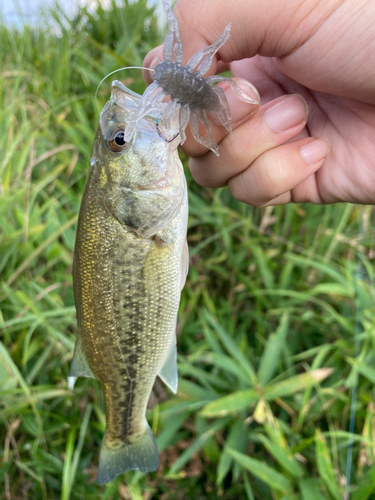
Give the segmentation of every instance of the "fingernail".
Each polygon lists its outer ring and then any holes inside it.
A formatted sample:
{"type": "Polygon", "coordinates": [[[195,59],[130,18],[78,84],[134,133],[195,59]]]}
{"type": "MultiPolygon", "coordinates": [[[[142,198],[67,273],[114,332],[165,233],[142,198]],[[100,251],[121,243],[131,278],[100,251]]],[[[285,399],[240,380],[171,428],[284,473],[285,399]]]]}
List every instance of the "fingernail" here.
{"type": "Polygon", "coordinates": [[[300,152],[303,158],[308,165],[310,165],[324,159],[328,154],[329,150],[329,146],[328,142],[322,139],[316,139],[300,147],[300,152]]]}
{"type": "MultiPolygon", "coordinates": [[[[161,61],[159,57],[157,55],[152,61],[149,66],[149,69],[154,70],[158,65],[161,61]]],[[[146,73],[143,69],[143,74],[147,73],[147,76],[145,76],[146,81],[148,81],[148,77],[152,83],[154,80],[154,71],[146,71],[146,73]]]]}
{"type": "Polygon", "coordinates": [[[157,65],[162,61],[160,59],[157,55],[152,61],[150,65],[149,66],[150,69],[155,69],[157,65]]]}
{"type": "Polygon", "coordinates": [[[264,112],[265,121],[270,129],[275,132],[283,132],[290,128],[303,123],[307,118],[308,109],[305,101],[300,95],[292,95],[284,98],[275,104],[264,112]]]}

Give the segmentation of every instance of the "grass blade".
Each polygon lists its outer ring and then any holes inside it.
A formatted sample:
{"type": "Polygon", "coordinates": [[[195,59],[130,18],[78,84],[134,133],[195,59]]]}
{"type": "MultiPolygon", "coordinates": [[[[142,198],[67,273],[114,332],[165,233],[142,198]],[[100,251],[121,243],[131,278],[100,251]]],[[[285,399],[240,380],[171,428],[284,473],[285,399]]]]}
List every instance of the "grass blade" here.
{"type": "Polygon", "coordinates": [[[259,395],[257,391],[253,389],[247,389],[249,390],[238,391],[211,402],[205,406],[200,413],[200,416],[209,418],[214,417],[225,416],[230,414],[237,413],[247,408],[251,405],[256,403],[259,399],[259,395]]]}
{"type": "Polygon", "coordinates": [[[275,334],[271,334],[268,340],[261,359],[258,371],[258,381],[261,386],[265,386],[272,378],[276,370],[282,351],[282,349],[285,344],[288,328],[289,317],[287,313],[284,313],[279,326],[275,334]]]}
{"type": "Polygon", "coordinates": [[[366,473],[363,478],[362,478],[353,492],[351,496],[351,500],[369,500],[370,496],[375,490],[375,465],[373,465],[366,473]]]}
{"type": "Polygon", "coordinates": [[[324,437],[319,429],[317,429],[315,442],[316,456],[317,463],[319,474],[323,481],[327,489],[332,496],[336,500],[342,500],[342,495],[339,488],[333,468],[332,462],[327,443],[324,437]]]}
{"type": "Polygon", "coordinates": [[[302,499],[303,500],[322,500],[323,497],[322,492],[318,485],[318,481],[315,479],[302,479],[299,483],[299,488],[301,493],[302,499]]]}
{"type": "Polygon", "coordinates": [[[270,486],[273,490],[285,493],[292,491],[292,485],[287,478],[264,463],[256,459],[247,456],[232,449],[228,449],[228,453],[244,468],[270,486]]]}
{"type": "Polygon", "coordinates": [[[329,368],[325,368],[323,369],[318,369],[310,372],[295,376],[281,382],[268,386],[264,390],[264,395],[267,400],[272,400],[290,395],[305,389],[322,381],[329,377],[333,373],[333,369],[329,368]]]}

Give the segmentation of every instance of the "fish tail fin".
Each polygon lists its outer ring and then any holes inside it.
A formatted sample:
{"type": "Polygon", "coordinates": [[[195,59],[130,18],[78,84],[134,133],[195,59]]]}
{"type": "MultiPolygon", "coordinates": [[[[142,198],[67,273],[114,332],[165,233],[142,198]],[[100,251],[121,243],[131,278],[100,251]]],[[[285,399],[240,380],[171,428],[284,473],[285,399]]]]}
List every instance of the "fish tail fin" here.
{"type": "Polygon", "coordinates": [[[142,472],[154,471],[158,468],[159,462],[159,452],[151,429],[147,422],[144,431],[141,435],[134,436],[123,442],[121,446],[111,447],[107,440],[105,434],[104,436],[100,451],[97,481],[99,485],[107,483],[115,478],[119,475],[128,470],[138,470],[142,472]]]}

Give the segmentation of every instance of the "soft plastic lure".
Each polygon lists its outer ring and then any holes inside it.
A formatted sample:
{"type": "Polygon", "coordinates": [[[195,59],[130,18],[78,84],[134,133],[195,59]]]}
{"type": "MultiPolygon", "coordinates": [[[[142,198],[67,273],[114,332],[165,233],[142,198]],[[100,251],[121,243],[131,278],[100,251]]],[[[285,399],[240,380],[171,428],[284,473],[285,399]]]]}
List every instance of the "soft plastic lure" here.
{"type": "Polygon", "coordinates": [[[167,15],[169,30],[164,42],[164,60],[155,68],[154,81],[145,91],[141,103],[125,129],[125,141],[130,141],[135,129],[138,120],[157,107],[167,96],[171,97],[165,116],[165,127],[169,129],[169,123],[178,113],[179,121],[179,131],[182,145],[186,139],[185,130],[188,122],[195,140],[210,149],[219,157],[219,149],[212,135],[211,127],[206,113],[216,113],[224,127],[231,133],[230,116],[230,108],[223,89],[217,86],[211,86],[212,83],[227,82],[232,88],[240,100],[253,104],[259,103],[245,94],[233,79],[224,76],[216,75],[204,78],[204,74],[208,71],[212,63],[213,57],[230,36],[231,22],[227,25],[217,42],[197,52],[191,57],[186,66],[182,66],[183,50],[177,20],[173,13],[168,0],[163,0],[167,15]],[[200,136],[199,131],[199,121],[203,124],[209,137],[200,136]]]}

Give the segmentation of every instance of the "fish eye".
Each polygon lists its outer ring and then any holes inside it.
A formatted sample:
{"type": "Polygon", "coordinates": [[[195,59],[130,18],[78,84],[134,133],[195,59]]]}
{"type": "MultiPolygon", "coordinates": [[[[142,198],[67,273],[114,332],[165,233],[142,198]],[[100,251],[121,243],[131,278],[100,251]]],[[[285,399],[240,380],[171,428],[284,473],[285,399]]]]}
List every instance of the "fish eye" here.
{"type": "Polygon", "coordinates": [[[120,152],[124,149],[127,144],[127,143],[124,139],[124,129],[118,127],[109,132],[109,133],[106,140],[107,144],[107,145],[111,151],[116,152],[120,152]]]}

